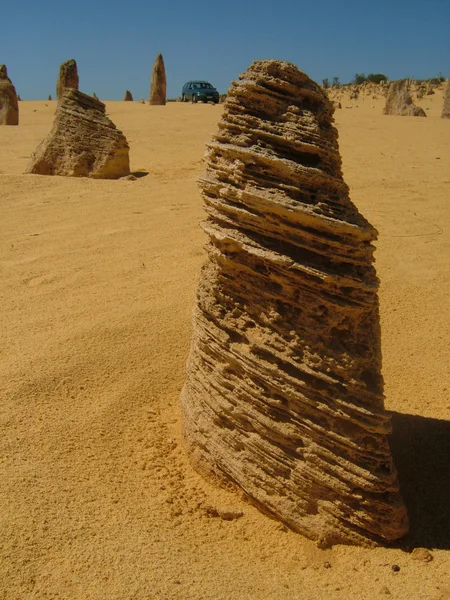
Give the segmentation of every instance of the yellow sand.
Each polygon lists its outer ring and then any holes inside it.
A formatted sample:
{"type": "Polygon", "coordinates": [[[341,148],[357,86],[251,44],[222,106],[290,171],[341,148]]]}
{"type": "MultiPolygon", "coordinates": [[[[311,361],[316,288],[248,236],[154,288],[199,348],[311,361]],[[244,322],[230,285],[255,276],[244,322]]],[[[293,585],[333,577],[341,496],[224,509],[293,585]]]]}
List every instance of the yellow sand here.
{"type": "Polygon", "coordinates": [[[178,399],[191,337],[191,313],[205,239],[199,225],[204,213],[195,178],[201,173],[204,144],[215,130],[222,106],[176,104],[158,107],[126,102],[107,102],[107,112],[130,141],[132,170],[148,174],[134,181],[106,181],[23,175],[30,154],[51,128],[55,102],[20,102],[20,127],[0,127],[0,297],[1,301],[0,392],[0,594],[1,600],[45,599],[83,600],[214,599],[363,599],[442,600],[450,598],[450,404],[449,393],[450,251],[450,120],[440,120],[442,92],[421,100],[429,118],[383,117],[384,99],[343,100],[343,109],[336,112],[345,177],[354,202],[380,232],[376,257],[380,288],[386,407],[394,412],[395,437],[393,444],[413,531],[400,548],[371,550],[339,546],[324,551],[242,502],[240,498],[207,482],[191,470],[182,445],[178,399]],[[243,510],[244,516],[231,522],[208,516],[206,506],[243,510]],[[417,546],[428,547],[435,559],[430,563],[413,560],[408,551],[417,546]]]}

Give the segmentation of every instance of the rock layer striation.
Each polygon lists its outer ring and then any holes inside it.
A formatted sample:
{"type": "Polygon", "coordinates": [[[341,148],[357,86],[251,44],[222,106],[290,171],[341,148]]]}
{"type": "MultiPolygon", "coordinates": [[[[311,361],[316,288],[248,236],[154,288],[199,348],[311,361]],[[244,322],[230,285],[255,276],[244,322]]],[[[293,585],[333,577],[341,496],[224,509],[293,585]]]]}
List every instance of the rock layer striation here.
{"type": "Polygon", "coordinates": [[[150,105],[166,105],[166,76],[164,62],[162,54],[158,54],[155,60],[152,72],[150,88],[150,94],[149,101],[150,105]]]}
{"type": "Polygon", "coordinates": [[[0,125],[19,125],[19,118],[18,97],[14,86],[8,76],[6,65],[0,65],[0,125]]]}
{"type": "Polygon", "coordinates": [[[129,174],[129,146],[124,135],[105,114],[105,104],[75,89],[67,89],[64,94],[57,109],[52,130],[45,140],[40,144],[32,156],[26,172],[44,175],[57,175],[111,179],[119,178],[129,174]]]}
{"type": "Polygon", "coordinates": [[[69,88],[78,90],[79,86],[79,79],[78,75],[77,64],[74,59],[70,59],[60,65],[59,74],[57,82],[56,91],[56,97],[58,102],[60,102],[65,91],[65,90],[69,88]]]}
{"type": "Polygon", "coordinates": [[[424,110],[414,104],[409,89],[408,80],[400,80],[390,83],[383,114],[388,115],[425,117],[427,116],[424,110]]]}
{"type": "Polygon", "coordinates": [[[318,85],[289,62],[255,61],[229,91],[218,132],[207,147],[207,170],[199,182],[208,217],[203,229],[208,233],[207,260],[201,272],[194,315],[194,334],[187,366],[187,378],[181,396],[185,437],[192,461],[199,470],[237,488],[257,506],[323,546],[335,543],[371,545],[400,538],[407,530],[407,517],[386,436],[391,432],[390,419],[384,409],[377,278],[373,263],[374,241],[378,234],[349,199],[349,190],[343,179],[332,105],[318,85]]]}

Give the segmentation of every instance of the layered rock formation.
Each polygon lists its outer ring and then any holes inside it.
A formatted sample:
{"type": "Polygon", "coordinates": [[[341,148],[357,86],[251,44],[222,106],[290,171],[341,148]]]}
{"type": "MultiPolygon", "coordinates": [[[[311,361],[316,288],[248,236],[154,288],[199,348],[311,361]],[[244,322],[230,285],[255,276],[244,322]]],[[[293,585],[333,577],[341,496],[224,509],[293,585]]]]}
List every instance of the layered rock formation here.
{"type": "Polygon", "coordinates": [[[450,118],[450,79],[448,79],[445,85],[443,92],[443,106],[441,116],[441,118],[450,118]]]}
{"type": "Polygon", "coordinates": [[[70,59],[60,65],[59,74],[56,89],[56,97],[58,102],[60,102],[65,90],[69,88],[78,90],[79,86],[79,79],[78,75],[77,64],[74,59],[70,59]]]}
{"type": "Polygon", "coordinates": [[[15,88],[8,76],[6,65],[0,65],[0,125],[18,125],[19,121],[18,97],[15,88]]]}
{"type": "Polygon", "coordinates": [[[408,116],[426,117],[426,114],[424,110],[414,104],[409,89],[408,80],[399,80],[391,83],[389,87],[383,114],[387,115],[408,116]]]}
{"type": "Polygon", "coordinates": [[[377,233],[350,201],[348,188],[343,179],[332,105],[318,85],[289,62],[255,61],[229,91],[219,129],[207,150],[207,171],[199,181],[208,217],[203,227],[209,236],[208,259],[201,272],[194,318],[194,333],[187,369],[187,378],[181,397],[185,436],[192,461],[199,470],[241,490],[257,506],[323,546],[334,543],[373,544],[397,539],[407,531],[407,518],[386,436],[391,432],[390,419],[384,409],[378,301],[378,282],[372,262],[377,233]]]}
{"type": "Polygon", "coordinates": [[[133,97],[130,91],[126,90],[124,98],[124,101],[133,101],[133,97]]]}
{"type": "Polygon", "coordinates": [[[32,156],[26,172],[44,175],[57,175],[111,179],[116,179],[129,174],[129,146],[124,135],[105,114],[105,104],[75,89],[66,89],[56,112],[53,127],[49,135],[38,147],[32,156]]]}
{"type": "Polygon", "coordinates": [[[150,94],[149,101],[150,105],[166,105],[166,76],[164,63],[162,54],[158,54],[155,60],[152,72],[150,88],[150,94]]]}

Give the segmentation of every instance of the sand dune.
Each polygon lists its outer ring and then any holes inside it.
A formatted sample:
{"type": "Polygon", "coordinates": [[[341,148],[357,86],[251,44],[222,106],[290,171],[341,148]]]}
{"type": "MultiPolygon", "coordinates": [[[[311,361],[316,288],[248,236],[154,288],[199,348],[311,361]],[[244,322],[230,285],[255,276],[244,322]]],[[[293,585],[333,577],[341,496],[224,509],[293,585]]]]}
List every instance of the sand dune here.
{"type": "Polygon", "coordinates": [[[129,599],[371,599],[391,593],[392,599],[450,600],[450,443],[449,351],[450,295],[449,209],[450,179],[450,122],[440,119],[442,92],[419,100],[429,118],[382,116],[384,99],[345,100],[336,114],[345,177],[354,202],[379,231],[376,259],[380,288],[386,407],[394,413],[395,433],[392,444],[411,521],[411,533],[398,548],[368,550],[339,546],[325,551],[263,515],[234,495],[203,480],[191,469],[182,446],[178,402],[191,335],[191,312],[205,238],[199,226],[203,213],[195,178],[201,173],[204,144],[215,130],[222,107],[171,103],[161,108],[129,102],[107,102],[107,113],[130,141],[131,171],[139,175],[136,181],[106,181],[23,175],[31,153],[51,128],[56,102],[20,102],[20,126],[0,128],[1,300],[0,409],[0,598],[10,600],[33,598],[110,600],[129,599]],[[231,521],[212,516],[209,507],[242,511],[244,516],[231,521]],[[433,553],[433,562],[414,561],[409,551],[420,545],[433,553]]]}

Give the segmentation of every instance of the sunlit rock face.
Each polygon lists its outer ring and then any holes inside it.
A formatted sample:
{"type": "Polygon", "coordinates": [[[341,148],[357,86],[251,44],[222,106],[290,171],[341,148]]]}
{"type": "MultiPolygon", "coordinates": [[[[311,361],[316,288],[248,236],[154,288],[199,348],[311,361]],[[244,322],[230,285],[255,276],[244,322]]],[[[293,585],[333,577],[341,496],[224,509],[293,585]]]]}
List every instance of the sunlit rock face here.
{"type": "Polygon", "coordinates": [[[116,179],[130,174],[129,157],[129,146],[124,135],[106,115],[104,103],[70,87],[64,93],[57,108],[52,129],[48,136],[41,143],[32,155],[26,172],[43,175],[58,175],[74,177],[88,177],[102,179],[116,179]]]}
{"type": "Polygon", "coordinates": [[[66,90],[70,88],[78,90],[79,88],[79,79],[77,65],[76,61],[74,59],[70,59],[60,65],[59,73],[57,82],[56,91],[56,96],[59,104],[60,103],[63,95],[66,90]]]}
{"type": "Polygon", "coordinates": [[[387,115],[408,116],[426,117],[425,111],[420,107],[416,106],[413,102],[409,89],[409,84],[408,80],[399,80],[391,83],[389,87],[383,114],[387,115]]]}
{"type": "Polygon", "coordinates": [[[407,518],[386,436],[391,432],[390,420],[384,409],[377,280],[372,260],[377,233],[349,199],[349,191],[342,176],[336,129],[333,125],[333,106],[319,86],[291,63],[256,60],[230,89],[218,131],[206,151],[206,173],[199,181],[207,213],[208,257],[200,276],[195,309],[193,340],[187,366],[187,379],[181,396],[185,437],[191,458],[197,469],[237,489],[260,508],[321,545],[340,543],[371,545],[397,539],[407,531],[407,518]]]}

